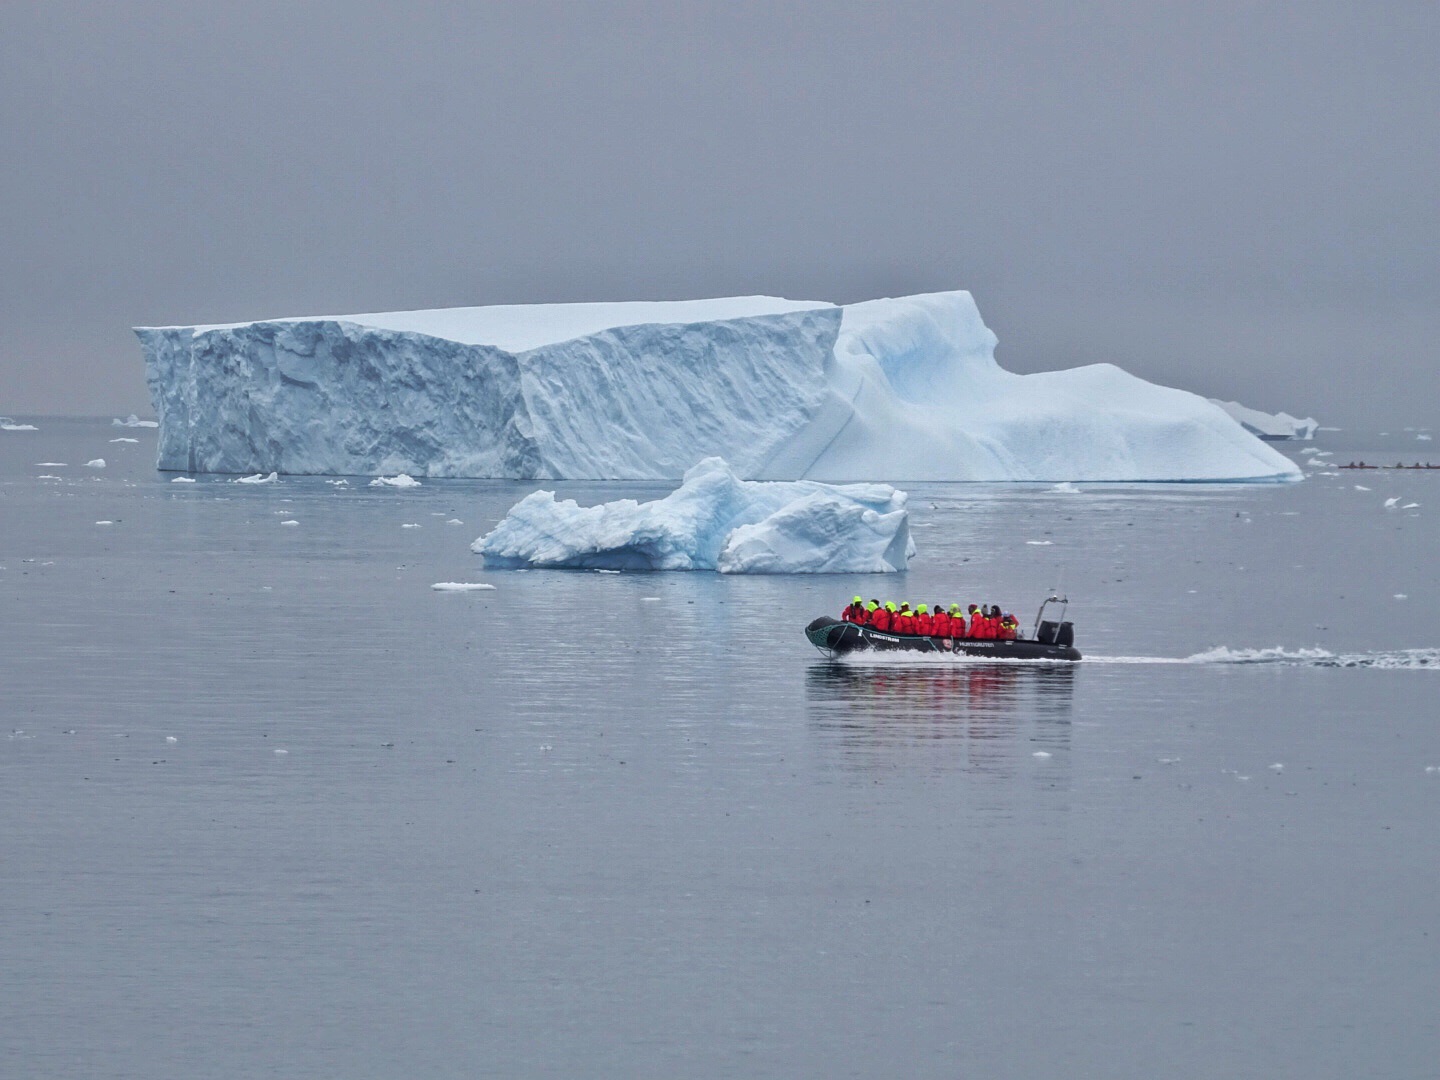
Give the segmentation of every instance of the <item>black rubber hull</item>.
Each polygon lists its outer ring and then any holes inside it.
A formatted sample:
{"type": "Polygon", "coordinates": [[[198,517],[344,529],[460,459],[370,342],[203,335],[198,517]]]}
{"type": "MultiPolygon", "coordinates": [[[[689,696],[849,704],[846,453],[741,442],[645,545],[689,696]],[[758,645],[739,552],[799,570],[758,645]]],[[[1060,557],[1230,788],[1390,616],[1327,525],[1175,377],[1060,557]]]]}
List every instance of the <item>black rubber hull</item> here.
{"type": "Polygon", "coordinates": [[[885,633],[828,617],[820,617],[807,626],[805,633],[809,641],[827,655],[843,655],[856,652],[911,652],[1010,660],[1033,660],[1075,662],[1081,659],[1081,653],[1072,646],[1050,645],[1027,639],[994,640],[945,639],[915,635],[898,635],[885,633]]]}

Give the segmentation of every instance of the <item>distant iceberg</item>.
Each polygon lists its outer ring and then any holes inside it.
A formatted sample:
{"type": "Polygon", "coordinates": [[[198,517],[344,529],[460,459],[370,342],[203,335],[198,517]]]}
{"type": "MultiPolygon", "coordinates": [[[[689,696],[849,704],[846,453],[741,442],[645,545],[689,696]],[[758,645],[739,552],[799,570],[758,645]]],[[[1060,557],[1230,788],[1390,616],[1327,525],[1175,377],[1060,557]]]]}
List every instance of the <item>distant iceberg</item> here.
{"type": "Polygon", "coordinates": [[[133,413],[123,420],[116,418],[112,420],[112,425],[117,427],[140,428],[156,428],[160,426],[158,421],[143,420],[133,413]]]}
{"type": "Polygon", "coordinates": [[[1023,376],[1002,370],[992,357],[996,341],[968,293],[956,291],[849,305],[754,296],[697,301],[469,308],[137,330],[160,423],[159,468],[187,472],[353,474],[536,479],[677,479],[701,457],[724,456],[740,477],[768,479],[1041,481],[1295,479],[1300,470],[1202,397],[1145,382],[1109,364],[1023,376]]]}
{"type": "Polygon", "coordinates": [[[1249,408],[1237,402],[1211,399],[1212,403],[1221,408],[1247,431],[1266,441],[1312,440],[1319,424],[1314,418],[1298,418],[1283,412],[1272,414],[1249,408]]]}
{"type": "Polygon", "coordinates": [[[0,416],[0,430],[7,431],[19,432],[23,431],[28,432],[40,430],[34,425],[17,421],[10,417],[0,416]]]}
{"type": "Polygon", "coordinates": [[[687,472],[680,488],[665,498],[645,503],[627,499],[584,508],[572,500],[557,500],[551,491],[536,491],[516,504],[492,532],[474,542],[472,550],[485,556],[486,566],[621,570],[716,570],[726,574],[853,573],[904,571],[915,549],[910,537],[906,494],[884,484],[828,485],[812,482],[759,482],[742,480],[719,458],[706,459],[687,472]]]}

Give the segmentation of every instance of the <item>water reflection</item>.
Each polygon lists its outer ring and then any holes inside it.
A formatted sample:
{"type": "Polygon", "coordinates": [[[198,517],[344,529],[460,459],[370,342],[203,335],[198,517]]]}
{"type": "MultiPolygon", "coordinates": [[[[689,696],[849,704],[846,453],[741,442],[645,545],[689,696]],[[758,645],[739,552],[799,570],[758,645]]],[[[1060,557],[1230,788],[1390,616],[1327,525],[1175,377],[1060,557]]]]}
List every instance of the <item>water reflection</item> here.
{"type": "Polygon", "coordinates": [[[1072,665],[935,664],[901,665],[822,663],[810,666],[806,681],[807,716],[811,731],[827,753],[836,755],[843,767],[861,769],[897,764],[897,758],[917,766],[1010,774],[1023,762],[1031,769],[1038,763],[1059,766],[1069,749],[1071,716],[1076,670],[1072,665]]]}

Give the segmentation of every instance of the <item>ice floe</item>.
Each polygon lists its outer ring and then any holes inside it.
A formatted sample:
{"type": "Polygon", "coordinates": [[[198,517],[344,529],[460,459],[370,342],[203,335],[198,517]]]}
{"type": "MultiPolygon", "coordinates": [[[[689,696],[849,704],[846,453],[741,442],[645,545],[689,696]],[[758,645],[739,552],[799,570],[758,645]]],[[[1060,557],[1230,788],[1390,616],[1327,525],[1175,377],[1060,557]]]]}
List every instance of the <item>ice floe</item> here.
{"type": "Polygon", "coordinates": [[[720,458],[707,458],[688,471],[680,488],[665,498],[643,504],[629,499],[583,508],[572,500],[557,500],[552,491],[536,491],[514,506],[494,530],[471,545],[491,566],[624,570],[717,570],[723,573],[893,572],[904,569],[912,553],[905,494],[883,483],[833,486],[808,481],[762,482],[741,480],[720,458]]]}
{"type": "Polygon", "coordinates": [[[494,585],[486,583],[460,582],[438,582],[431,585],[433,591],[446,592],[490,591],[495,589],[494,585]]]}
{"type": "Polygon", "coordinates": [[[409,489],[422,486],[420,482],[407,474],[401,473],[391,477],[380,476],[370,480],[368,487],[388,487],[400,489],[409,489]]]}

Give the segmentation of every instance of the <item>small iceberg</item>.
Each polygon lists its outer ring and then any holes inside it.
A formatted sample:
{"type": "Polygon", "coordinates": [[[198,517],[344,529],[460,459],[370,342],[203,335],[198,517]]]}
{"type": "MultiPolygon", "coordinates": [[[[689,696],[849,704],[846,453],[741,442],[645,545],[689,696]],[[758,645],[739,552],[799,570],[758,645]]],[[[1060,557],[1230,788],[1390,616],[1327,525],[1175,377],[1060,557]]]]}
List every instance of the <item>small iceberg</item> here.
{"type": "Polygon", "coordinates": [[[120,437],[109,440],[110,443],[115,444],[138,444],[139,440],[137,439],[126,437],[120,437]]]}
{"type": "Polygon", "coordinates": [[[604,570],[717,570],[722,573],[886,573],[904,570],[915,550],[910,534],[906,494],[884,484],[829,485],[813,481],[767,482],[741,480],[722,458],[711,457],[689,469],[680,488],[664,498],[644,503],[626,499],[585,508],[570,500],[557,500],[553,491],[536,491],[514,506],[494,530],[471,545],[491,566],[515,568],[535,567],[604,570]]]}
{"type": "Polygon", "coordinates": [[[231,481],[234,483],[252,485],[278,483],[278,474],[273,471],[267,475],[257,473],[253,475],[241,477],[231,481]]]}
{"type": "Polygon", "coordinates": [[[173,477],[170,482],[173,484],[192,484],[197,482],[194,478],[186,477],[173,477]]]}
{"type": "Polygon", "coordinates": [[[95,469],[102,469],[106,468],[106,461],[102,458],[90,459],[85,463],[85,467],[95,469]]]}
{"type": "Polygon", "coordinates": [[[421,483],[404,472],[392,477],[379,476],[369,482],[369,487],[389,487],[401,489],[410,489],[420,487],[421,483]]]}
{"type": "Polygon", "coordinates": [[[462,582],[438,582],[431,585],[431,589],[438,592],[455,592],[492,591],[496,589],[494,585],[484,583],[462,582]]]}
{"type": "Polygon", "coordinates": [[[1285,412],[1270,414],[1247,407],[1237,402],[1210,399],[1212,403],[1218,406],[1234,419],[1247,431],[1265,441],[1311,440],[1319,426],[1314,418],[1297,418],[1285,412]]]}
{"type": "Polygon", "coordinates": [[[130,414],[126,419],[122,420],[117,418],[112,420],[112,425],[117,427],[132,428],[159,428],[159,421],[144,420],[140,419],[136,414],[130,414]]]}
{"type": "Polygon", "coordinates": [[[0,430],[17,432],[28,431],[38,431],[39,429],[34,425],[18,422],[10,417],[0,416],[0,430]]]}

